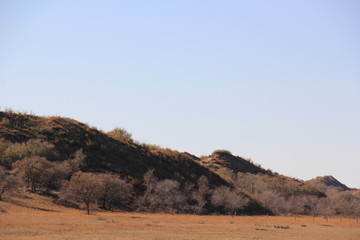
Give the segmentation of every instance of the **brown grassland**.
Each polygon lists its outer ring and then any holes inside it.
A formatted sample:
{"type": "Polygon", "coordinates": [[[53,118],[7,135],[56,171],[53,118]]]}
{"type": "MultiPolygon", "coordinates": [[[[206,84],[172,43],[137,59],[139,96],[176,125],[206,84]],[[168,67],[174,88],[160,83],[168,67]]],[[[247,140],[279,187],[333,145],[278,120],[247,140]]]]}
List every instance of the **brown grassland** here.
{"type": "Polygon", "coordinates": [[[0,225],[0,240],[15,239],[74,239],[79,240],[84,239],[88,240],[95,239],[145,239],[158,240],[177,239],[181,240],[210,239],[303,239],[346,240],[350,239],[355,240],[360,239],[360,224],[354,219],[334,217],[330,218],[302,216],[298,217],[248,216],[204,216],[139,213],[117,212],[105,212],[97,211],[90,215],[86,215],[85,211],[64,207],[53,203],[50,198],[33,194],[26,193],[25,197],[18,198],[13,197],[4,202],[0,202],[0,225]]]}

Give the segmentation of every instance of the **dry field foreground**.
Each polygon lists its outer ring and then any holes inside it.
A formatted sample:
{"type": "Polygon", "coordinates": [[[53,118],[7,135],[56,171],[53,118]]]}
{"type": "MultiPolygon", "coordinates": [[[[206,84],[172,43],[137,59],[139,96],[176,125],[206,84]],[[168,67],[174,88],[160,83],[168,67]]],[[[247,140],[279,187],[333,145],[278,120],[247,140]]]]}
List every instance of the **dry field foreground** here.
{"type": "Polygon", "coordinates": [[[0,208],[6,209],[7,213],[0,213],[0,239],[70,239],[78,240],[105,239],[142,239],[161,240],[174,239],[185,240],[208,239],[309,239],[360,240],[360,224],[354,219],[329,218],[327,222],[322,216],[317,218],[307,217],[291,217],[241,216],[236,217],[226,216],[205,216],[183,215],[127,213],[96,212],[92,215],[86,215],[84,211],[67,208],[53,204],[48,198],[35,195],[27,194],[28,198],[14,198],[9,202],[0,202],[0,208]]]}

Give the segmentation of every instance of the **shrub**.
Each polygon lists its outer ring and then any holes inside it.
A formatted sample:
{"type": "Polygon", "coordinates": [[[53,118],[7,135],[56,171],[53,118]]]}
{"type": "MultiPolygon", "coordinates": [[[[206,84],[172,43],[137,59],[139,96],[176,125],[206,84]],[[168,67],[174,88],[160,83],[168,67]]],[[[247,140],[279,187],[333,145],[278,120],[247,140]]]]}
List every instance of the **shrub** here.
{"type": "Polygon", "coordinates": [[[83,149],[78,149],[74,154],[72,158],[65,161],[69,166],[70,169],[69,170],[71,174],[75,173],[75,172],[79,171],[85,167],[86,165],[86,160],[85,162],[86,156],[83,151],[83,149]]]}
{"type": "Polygon", "coordinates": [[[166,179],[167,180],[160,181],[156,184],[148,199],[150,207],[153,211],[161,210],[160,211],[173,213],[175,212],[179,212],[182,207],[185,203],[185,198],[180,190],[180,183],[174,180],[166,179]]]}
{"type": "Polygon", "coordinates": [[[114,128],[111,132],[107,133],[113,138],[117,140],[125,140],[123,139],[133,140],[132,138],[132,134],[125,129],[124,128],[116,127],[118,128],[114,128]]]}
{"type": "Polygon", "coordinates": [[[189,200],[195,200],[193,201],[196,203],[192,204],[192,211],[199,214],[203,212],[205,207],[207,203],[206,196],[209,192],[209,183],[207,178],[203,175],[198,179],[197,184],[197,189],[192,190],[191,195],[191,199],[189,200]]]}
{"type": "Polygon", "coordinates": [[[83,202],[86,206],[87,214],[90,214],[90,204],[95,202],[100,199],[101,193],[101,182],[96,174],[90,173],[84,173],[80,172],[73,175],[68,183],[64,184],[64,185],[61,191],[61,198],[63,199],[70,200],[79,201],[83,202]]]}
{"type": "Polygon", "coordinates": [[[10,126],[10,120],[8,118],[4,117],[3,117],[0,122],[0,127],[1,125],[4,126],[10,126]]]}
{"type": "Polygon", "coordinates": [[[11,167],[11,164],[18,160],[25,159],[23,158],[38,156],[43,157],[54,160],[57,158],[57,153],[54,145],[45,141],[43,141],[39,139],[33,139],[23,143],[17,143],[11,144],[6,148],[4,152],[4,156],[3,165],[9,168],[11,167]]]}
{"type": "Polygon", "coordinates": [[[46,169],[50,167],[50,162],[45,159],[47,158],[41,157],[30,157],[22,160],[16,161],[13,165],[18,175],[22,177],[25,181],[27,183],[27,187],[32,191],[30,192],[36,192],[37,190],[40,186],[45,180],[45,173],[44,169],[46,169]]]}
{"type": "Polygon", "coordinates": [[[126,199],[132,190],[132,188],[130,184],[128,184],[117,176],[113,174],[108,173],[98,174],[98,178],[101,183],[101,191],[100,198],[99,198],[102,204],[102,208],[109,210],[111,210],[112,204],[116,201],[122,201],[126,199]]]}
{"type": "Polygon", "coordinates": [[[213,153],[211,154],[216,155],[214,154],[221,155],[232,155],[232,153],[228,150],[221,149],[213,151],[213,153]]]}
{"type": "Polygon", "coordinates": [[[4,195],[9,195],[14,192],[18,190],[21,185],[21,181],[16,176],[9,174],[6,173],[3,168],[0,167],[0,200],[2,200],[4,195]]]}
{"type": "Polygon", "coordinates": [[[6,164],[5,151],[11,143],[2,138],[0,138],[0,165],[5,166],[6,164]]]}
{"type": "Polygon", "coordinates": [[[144,185],[146,186],[146,190],[144,194],[138,201],[139,207],[143,207],[148,208],[152,211],[169,212],[169,213],[180,212],[185,208],[186,202],[186,198],[180,189],[180,183],[174,180],[167,179],[160,181],[154,176],[154,170],[152,169],[143,175],[144,185]]]}
{"type": "Polygon", "coordinates": [[[22,160],[16,161],[13,165],[17,174],[22,177],[27,184],[27,188],[32,192],[36,192],[40,188],[44,188],[47,192],[51,189],[56,189],[60,187],[62,180],[68,176],[70,169],[66,162],[51,162],[46,159],[47,158],[35,156],[36,157],[32,157],[26,158],[22,160]]]}
{"type": "Polygon", "coordinates": [[[224,186],[220,186],[214,190],[212,195],[211,198],[211,203],[215,206],[223,208],[224,210],[228,212],[232,212],[236,213],[237,210],[242,210],[248,203],[248,199],[247,199],[241,194],[236,192],[228,187],[224,186]]]}
{"type": "Polygon", "coordinates": [[[155,150],[161,149],[161,146],[153,144],[143,143],[139,143],[141,146],[150,151],[155,150]]]}

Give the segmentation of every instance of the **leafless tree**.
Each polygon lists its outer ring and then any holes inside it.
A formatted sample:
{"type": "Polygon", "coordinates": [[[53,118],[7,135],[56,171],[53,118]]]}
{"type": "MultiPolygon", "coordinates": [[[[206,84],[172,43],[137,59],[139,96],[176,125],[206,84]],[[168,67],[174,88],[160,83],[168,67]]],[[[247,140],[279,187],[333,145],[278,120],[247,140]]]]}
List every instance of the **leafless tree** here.
{"type": "Polygon", "coordinates": [[[0,167],[0,201],[2,200],[4,195],[7,194],[9,195],[14,192],[18,190],[21,185],[21,181],[16,176],[9,174],[6,173],[2,167],[0,167]]]}
{"type": "Polygon", "coordinates": [[[6,166],[7,164],[5,155],[5,151],[11,143],[3,138],[0,138],[0,165],[2,166],[6,166]]]}
{"type": "Polygon", "coordinates": [[[150,169],[144,174],[143,179],[143,183],[146,188],[144,195],[139,198],[138,199],[136,205],[140,208],[145,207],[149,207],[149,199],[151,195],[154,191],[154,189],[158,181],[155,175],[154,174],[154,169],[150,169]]]}
{"type": "Polygon", "coordinates": [[[35,156],[36,157],[32,157],[26,158],[22,160],[16,161],[13,165],[17,174],[24,179],[27,184],[27,188],[31,190],[31,192],[36,192],[38,189],[42,188],[49,192],[50,189],[58,189],[61,185],[62,180],[69,175],[69,167],[67,162],[51,162],[46,159],[47,158],[35,156]]]}
{"type": "Polygon", "coordinates": [[[95,202],[99,200],[101,193],[102,184],[98,176],[92,173],[82,173],[80,172],[73,175],[68,183],[63,186],[61,193],[61,198],[67,200],[82,201],[86,206],[87,214],[90,214],[90,204],[95,202]]]}
{"type": "Polygon", "coordinates": [[[45,169],[47,169],[51,167],[51,162],[50,162],[43,157],[39,157],[35,156],[37,157],[32,157],[26,158],[22,160],[16,161],[13,165],[17,173],[17,175],[21,176],[27,184],[27,188],[31,190],[31,192],[36,192],[39,187],[44,183],[47,178],[45,169]]]}
{"type": "Polygon", "coordinates": [[[209,192],[209,183],[207,178],[203,175],[198,179],[197,184],[197,189],[194,189],[192,192],[192,197],[196,202],[196,203],[193,207],[193,211],[196,213],[202,213],[207,202],[206,197],[206,196],[209,192]]]}
{"type": "Polygon", "coordinates": [[[250,194],[254,194],[255,192],[255,185],[257,181],[257,175],[248,173],[243,173],[239,172],[236,176],[234,182],[234,184],[237,189],[237,191],[244,191],[250,194]]]}
{"type": "Polygon", "coordinates": [[[224,186],[220,186],[214,190],[212,195],[211,198],[211,202],[214,206],[223,207],[226,211],[234,213],[238,210],[242,210],[248,203],[248,199],[241,194],[242,193],[237,193],[233,190],[228,187],[224,186]]]}
{"type": "Polygon", "coordinates": [[[70,176],[71,173],[69,163],[65,161],[63,162],[50,162],[50,163],[47,168],[45,168],[43,173],[44,175],[42,179],[41,185],[45,188],[46,192],[48,192],[52,189],[58,189],[61,187],[63,180],[70,176]]]}
{"type": "Polygon", "coordinates": [[[154,174],[154,169],[150,169],[144,176],[144,185],[146,186],[146,190],[143,196],[139,199],[138,204],[141,207],[146,207],[154,211],[170,212],[172,213],[181,211],[186,203],[186,198],[184,194],[180,190],[180,185],[178,181],[168,179],[160,181],[158,181],[154,174]]]}
{"type": "Polygon", "coordinates": [[[150,208],[155,211],[158,210],[166,212],[172,212],[170,213],[178,212],[182,209],[186,199],[180,190],[180,183],[174,180],[166,179],[167,180],[160,181],[156,184],[148,199],[150,204],[150,208]]]}
{"type": "Polygon", "coordinates": [[[102,206],[104,209],[111,210],[112,205],[114,201],[125,200],[128,196],[132,190],[132,189],[131,185],[126,183],[124,180],[120,179],[117,175],[106,173],[102,174],[99,174],[98,177],[101,182],[101,188],[100,201],[102,202],[102,206]]]}

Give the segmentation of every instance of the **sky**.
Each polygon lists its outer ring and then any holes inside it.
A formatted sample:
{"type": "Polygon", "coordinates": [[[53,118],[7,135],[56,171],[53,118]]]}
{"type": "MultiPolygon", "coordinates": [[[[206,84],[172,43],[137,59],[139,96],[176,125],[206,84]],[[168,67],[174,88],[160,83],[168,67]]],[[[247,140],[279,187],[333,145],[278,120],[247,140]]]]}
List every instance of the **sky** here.
{"type": "Polygon", "coordinates": [[[211,154],[215,149],[228,149],[234,154],[250,159],[266,168],[282,174],[306,180],[317,176],[330,175],[349,186],[360,188],[360,2],[355,0],[233,1],[186,1],[111,1],[107,0],[97,1],[86,0],[72,1],[38,1],[0,0],[0,107],[29,112],[43,116],[61,116],[73,118],[105,131],[118,127],[126,128],[136,140],[192,153],[198,156],[211,154]]]}

